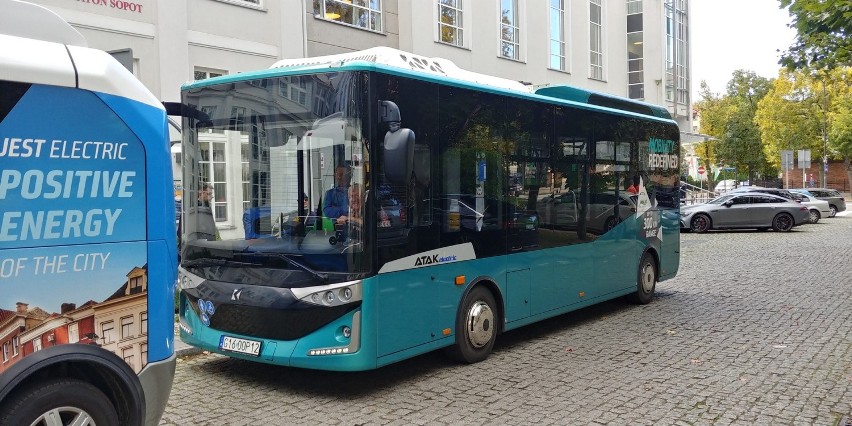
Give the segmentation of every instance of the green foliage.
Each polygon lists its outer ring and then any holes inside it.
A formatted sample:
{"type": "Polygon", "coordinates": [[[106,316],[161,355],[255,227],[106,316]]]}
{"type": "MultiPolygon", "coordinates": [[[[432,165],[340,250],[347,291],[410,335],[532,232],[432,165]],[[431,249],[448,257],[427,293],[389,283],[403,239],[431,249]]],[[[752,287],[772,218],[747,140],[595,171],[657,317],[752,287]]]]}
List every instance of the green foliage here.
{"type": "Polygon", "coordinates": [[[717,95],[710,92],[706,84],[702,82],[701,94],[702,98],[696,105],[701,113],[701,133],[712,136],[715,140],[702,143],[696,149],[697,154],[715,164],[734,167],[739,171],[747,171],[750,180],[755,174],[762,174],[767,163],[761,144],[760,130],[754,119],[760,101],[771,90],[771,81],[750,71],[738,70],[733,73],[725,95],[717,95]]]}
{"type": "Polygon", "coordinates": [[[852,1],[846,0],[779,0],[781,8],[789,8],[789,12],[793,19],[791,27],[797,30],[797,38],[787,52],[783,54],[780,63],[789,69],[806,69],[829,70],[852,65],[852,1]]]}

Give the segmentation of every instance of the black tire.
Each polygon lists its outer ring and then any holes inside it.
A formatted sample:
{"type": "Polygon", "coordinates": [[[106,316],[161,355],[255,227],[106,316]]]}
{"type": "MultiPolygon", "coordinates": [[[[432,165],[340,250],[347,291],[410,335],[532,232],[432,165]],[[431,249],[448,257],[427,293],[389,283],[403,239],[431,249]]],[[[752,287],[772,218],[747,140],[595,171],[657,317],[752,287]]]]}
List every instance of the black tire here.
{"type": "Polygon", "coordinates": [[[112,426],[120,424],[116,410],[109,398],[99,389],[91,384],[81,380],[68,378],[66,379],[55,379],[38,382],[22,389],[0,406],[0,425],[36,425],[59,424],[66,425],[75,424],[112,426]]]}
{"type": "Polygon", "coordinates": [[[690,222],[690,230],[696,233],[703,233],[711,229],[712,223],[710,217],[705,214],[696,214],[690,222]]]}
{"type": "Polygon", "coordinates": [[[657,266],[654,258],[651,254],[647,253],[641,259],[637,273],[637,288],[634,297],[634,301],[638,304],[647,304],[653,301],[657,279],[657,266]]]}
{"type": "Polygon", "coordinates": [[[480,285],[473,288],[464,299],[457,315],[456,328],[456,344],[446,349],[448,355],[458,361],[471,364],[485,360],[490,354],[497,336],[498,326],[500,320],[493,294],[486,288],[480,285]]]}
{"type": "Polygon", "coordinates": [[[818,223],[821,218],[821,213],[817,210],[812,210],[814,209],[810,210],[809,211],[809,223],[813,224],[818,223]]]}
{"type": "Polygon", "coordinates": [[[837,207],[834,205],[830,205],[830,210],[831,212],[829,216],[831,218],[835,217],[838,211],[837,207]]]}
{"type": "Polygon", "coordinates": [[[773,230],[780,232],[785,232],[789,231],[793,228],[794,224],[794,219],[790,214],[786,213],[779,213],[773,218],[772,225],[773,230]]]}
{"type": "Polygon", "coordinates": [[[616,216],[611,216],[606,219],[604,226],[604,232],[606,232],[610,230],[620,223],[620,219],[616,216]]]}

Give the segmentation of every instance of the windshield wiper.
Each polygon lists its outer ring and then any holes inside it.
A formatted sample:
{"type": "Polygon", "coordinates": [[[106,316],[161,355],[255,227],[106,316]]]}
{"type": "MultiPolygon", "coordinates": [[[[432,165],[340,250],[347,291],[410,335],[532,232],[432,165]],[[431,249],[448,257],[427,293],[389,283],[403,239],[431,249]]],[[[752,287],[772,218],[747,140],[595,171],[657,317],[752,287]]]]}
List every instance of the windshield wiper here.
{"type": "Polygon", "coordinates": [[[181,262],[181,266],[186,267],[218,266],[260,266],[256,263],[244,262],[233,260],[218,258],[199,258],[197,259],[189,260],[181,262]]]}
{"type": "Polygon", "coordinates": [[[254,256],[281,259],[294,266],[310,274],[315,278],[323,282],[328,281],[328,274],[319,272],[296,260],[287,255],[281,253],[267,252],[244,252],[240,253],[234,253],[234,256],[242,256],[249,257],[254,256]]]}

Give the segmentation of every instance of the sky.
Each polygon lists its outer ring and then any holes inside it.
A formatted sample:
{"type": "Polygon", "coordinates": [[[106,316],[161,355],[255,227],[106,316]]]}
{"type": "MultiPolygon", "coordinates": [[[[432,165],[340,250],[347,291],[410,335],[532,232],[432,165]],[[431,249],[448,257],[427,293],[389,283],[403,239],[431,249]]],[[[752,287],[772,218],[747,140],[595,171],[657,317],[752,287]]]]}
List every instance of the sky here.
{"type": "Polygon", "coordinates": [[[691,5],[690,26],[692,65],[692,92],[694,101],[700,100],[699,92],[702,79],[707,81],[713,93],[723,93],[734,71],[740,69],[750,70],[763,77],[776,78],[781,67],[778,63],[781,53],[791,45],[795,38],[796,31],[786,26],[792,20],[787,11],[779,9],[779,0],[692,0],[691,5]]]}

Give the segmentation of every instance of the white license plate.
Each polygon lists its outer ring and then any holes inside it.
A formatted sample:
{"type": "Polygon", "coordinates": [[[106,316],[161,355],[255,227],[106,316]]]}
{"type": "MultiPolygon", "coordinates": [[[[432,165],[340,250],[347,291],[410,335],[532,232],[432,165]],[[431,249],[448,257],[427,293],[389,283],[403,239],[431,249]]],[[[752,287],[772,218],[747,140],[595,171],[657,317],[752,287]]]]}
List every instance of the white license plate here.
{"type": "Polygon", "coordinates": [[[221,336],[220,340],[219,349],[221,350],[235,352],[255,356],[259,356],[261,346],[261,342],[227,336],[221,336]]]}

